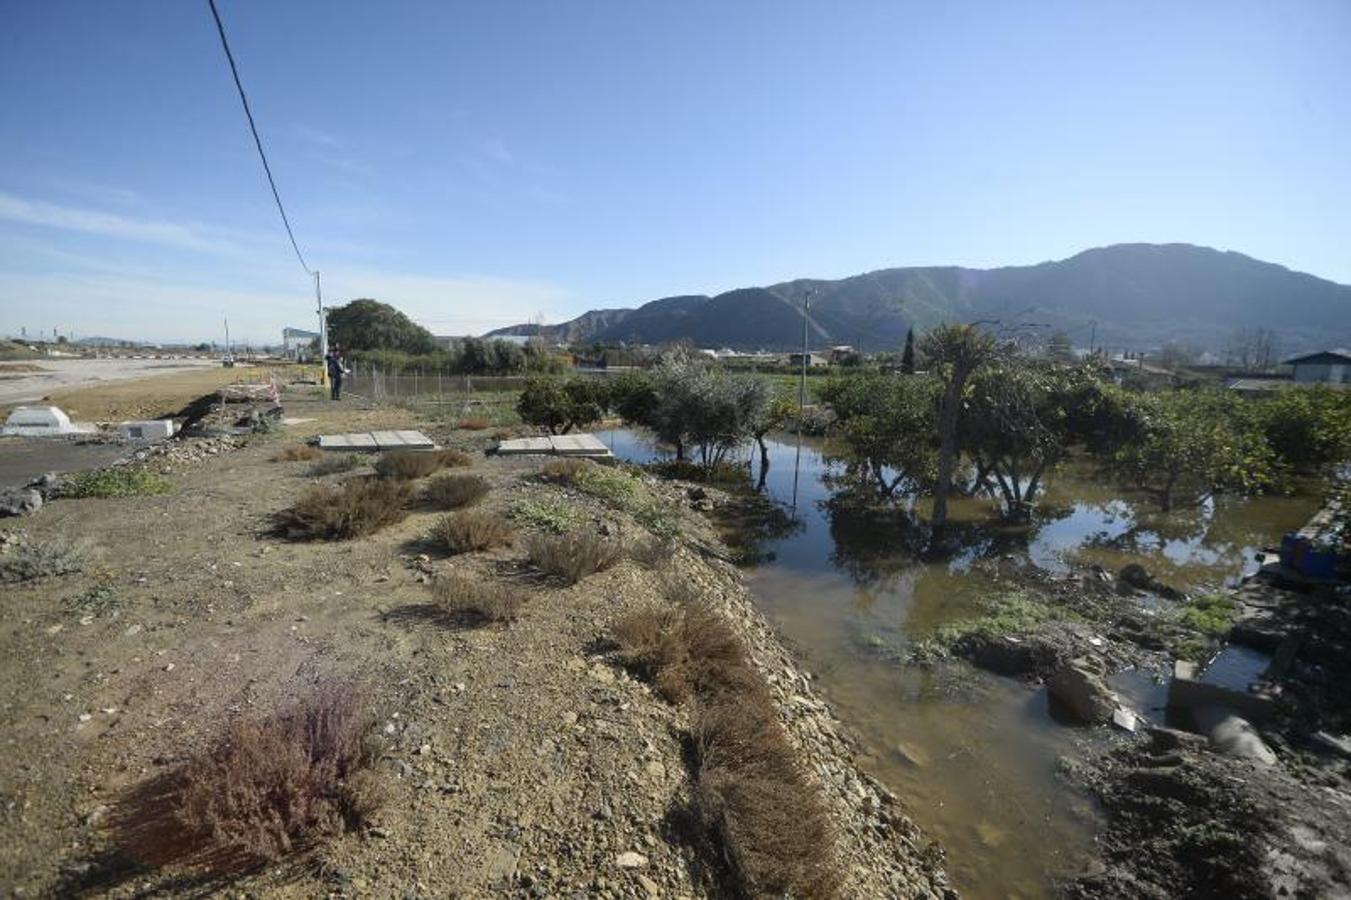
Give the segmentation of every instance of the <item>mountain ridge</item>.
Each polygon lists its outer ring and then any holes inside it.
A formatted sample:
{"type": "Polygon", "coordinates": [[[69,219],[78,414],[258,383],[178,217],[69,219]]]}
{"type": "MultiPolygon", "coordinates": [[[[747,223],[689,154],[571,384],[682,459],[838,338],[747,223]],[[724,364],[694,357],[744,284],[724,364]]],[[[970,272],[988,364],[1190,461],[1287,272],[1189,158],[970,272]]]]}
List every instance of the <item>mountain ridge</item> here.
{"type": "Polygon", "coordinates": [[[689,339],[702,346],[781,350],[802,346],[801,297],[813,289],[808,339],[813,347],[860,343],[867,349],[894,348],[912,326],[922,330],[944,321],[994,320],[1029,323],[1069,333],[1078,345],[1087,345],[1091,334],[1099,346],[1142,350],[1172,340],[1211,350],[1222,348],[1238,329],[1270,328],[1282,337],[1284,350],[1351,342],[1351,287],[1237,253],[1189,244],[1129,243],[1090,248],[1061,260],[982,269],[951,265],[882,268],[839,279],[798,278],[766,286],[738,288],[715,295],[683,295],[661,298],[641,305],[593,310],[557,326],[517,325],[495,330],[488,335],[541,333],[551,339],[656,344],[689,339]]]}

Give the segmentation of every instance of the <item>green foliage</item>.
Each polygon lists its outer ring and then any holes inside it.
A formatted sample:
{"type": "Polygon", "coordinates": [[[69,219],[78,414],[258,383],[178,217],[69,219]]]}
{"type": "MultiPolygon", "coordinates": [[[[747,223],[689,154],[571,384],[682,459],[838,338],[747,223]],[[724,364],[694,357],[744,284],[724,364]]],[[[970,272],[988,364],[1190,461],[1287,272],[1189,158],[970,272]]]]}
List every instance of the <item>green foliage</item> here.
{"type": "Polygon", "coordinates": [[[908,375],[915,373],[915,345],[914,330],[912,326],[907,331],[905,342],[900,364],[901,372],[908,375]]]}
{"type": "Polygon", "coordinates": [[[572,483],[575,488],[633,516],[637,522],[659,537],[672,537],[678,532],[678,520],[674,512],[652,495],[634,476],[619,470],[597,465],[588,465],[577,474],[572,483]]]}
{"type": "Polygon", "coordinates": [[[60,491],[61,496],[69,498],[119,498],[163,494],[172,490],[172,484],[163,478],[142,468],[123,466],[72,474],[62,479],[60,491]]]}
{"type": "Polygon", "coordinates": [[[22,582],[82,572],[88,555],[84,546],[61,537],[54,537],[49,539],[34,541],[24,540],[0,557],[0,583],[22,582]]]}
{"type": "Polygon", "coordinates": [[[512,505],[510,513],[511,517],[525,526],[557,533],[565,533],[579,526],[584,520],[583,513],[574,505],[561,498],[550,497],[534,499],[520,499],[512,505]]]}
{"type": "Polygon", "coordinates": [[[328,309],[327,325],[330,344],[341,347],[344,351],[367,350],[390,350],[413,354],[425,354],[433,352],[437,346],[430,331],[414,323],[394,307],[371,299],[356,299],[345,305],[328,309]]]}
{"type": "Polygon", "coordinates": [[[1292,387],[1278,392],[1275,397],[1255,402],[1256,421],[1270,447],[1286,464],[1298,471],[1313,471],[1351,458],[1351,391],[1340,390],[1322,385],[1292,387]]]}
{"type": "Polygon", "coordinates": [[[970,635],[993,637],[1027,634],[1048,621],[1075,619],[1074,615],[1052,605],[1036,595],[1020,590],[1013,590],[1001,595],[992,595],[985,598],[978,614],[943,623],[932,634],[914,644],[911,652],[919,660],[946,654],[959,639],[970,635]]]}
{"type": "Polygon", "coordinates": [[[67,599],[65,605],[67,612],[78,615],[99,615],[113,611],[120,606],[122,601],[109,581],[102,580],[78,594],[67,599]]]}
{"type": "Polygon", "coordinates": [[[608,386],[603,379],[578,376],[565,380],[554,377],[543,376],[529,378],[517,402],[516,410],[523,422],[543,429],[552,434],[564,434],[575,428],[583,428],[599,420],[608,408],[610,400],[608,386]]]}
{"type": "Polygon", "coordinates": [[[1181,611],[1180,618],[1183,624],[1194,630],[1210,636],[1221,636],[1228,632],[1238,614],[1237,605],[1230,594],[1222,592],[1217,592],[1196,597],[1181,611]]]}
{"type": "Polygon", "coordinates": [[[1112,463],[1117,473],[1156,496],[1164,509],[1170,509],[1181,494],[1195,498],[1226,491],[1243,494],[1258,493],[1278,483],[1278,459],[1266,441],[1250,408],[1243,399],[1222,391],[1194,390],[1144,395],[1137,400],[1138,432],[1113,452],[1112,463]]]}
{"type": "Polygon", "coordinates": [[[773,405],[774,390],[768,380],[752,376],[733,374],[718,366],[711,366],[682,352],[673,352],[663,357],[646,376],[633,376],[618,384],[614,390],[615,404],[625,421],[652,431],[659,441],[675,448],[678,460],[685,460],[688,449],[694,451],[700,464],[707,468],[717,466],[731,450],[751,439],[760,437],[774,426],[776,411],[773,405]]]}
{"type": "Polygon", "coordinates": [[[857,485],[875,489],[881,496],[891,497],[900,489],[910,492],[930,489],[936,476],[938,443],[936,417],[939,383],[933,379],[869,371],[831,378],[822,389],[822,396],[837,416],[836,431],[846,450],[847,476],[857,485]]]}

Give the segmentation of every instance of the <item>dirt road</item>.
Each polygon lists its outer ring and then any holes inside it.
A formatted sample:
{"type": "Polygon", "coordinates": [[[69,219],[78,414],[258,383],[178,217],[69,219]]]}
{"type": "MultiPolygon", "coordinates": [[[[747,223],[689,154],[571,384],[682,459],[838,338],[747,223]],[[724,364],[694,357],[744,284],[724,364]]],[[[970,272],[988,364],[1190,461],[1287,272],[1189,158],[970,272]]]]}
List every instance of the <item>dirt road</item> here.
{"type": "MultiPolygon", "coordinates": [[[[0,371],[0,412],[16,405],[50,397],[58,401],[75,390],[95,385],[125,387],[134,383],[127,397],[147,393],[146,378],[162,376],[175,378],[184,388],[205,383],[227,383],[235,377],[236,370],[223,368],[218,361],[199,359],[160,360],[152,359],[58,359],[44,358],[24,364],[24,369],[33,368],[41,371],[0,371]]],[[[97,404],[91,404],[88,411],[81,411],[85,417],[92,418],[98,410],[97,404]]],[[[196,391],[202,394],[206,387],[196,391]]]]}

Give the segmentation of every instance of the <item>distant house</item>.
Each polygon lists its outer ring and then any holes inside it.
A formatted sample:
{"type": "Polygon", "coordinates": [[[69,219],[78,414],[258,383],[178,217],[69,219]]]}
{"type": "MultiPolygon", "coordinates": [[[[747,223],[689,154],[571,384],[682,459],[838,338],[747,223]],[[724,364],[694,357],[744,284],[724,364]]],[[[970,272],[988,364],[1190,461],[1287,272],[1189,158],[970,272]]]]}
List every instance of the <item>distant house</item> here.
{"type": "Polygon", "coordinates": [[[1310,383],[1321,382],[1342,384],[1351,382],[1351,351],[1339,348],[1305,355],[1286,360],[1284,364],[1293,367],[1293,381],[1301,383],[1310,383]]]}
{"type": "MultiPolygon", "coordinates": [[[[807,354],[807,366],[812,367],[825,366],[829,365],[830,360],[826,355],[814,352],[807,354]]],[[[789,354],[787,358],[788,365],[800,368],[803,364],[803,354],[799,352],[789,354]]]]}

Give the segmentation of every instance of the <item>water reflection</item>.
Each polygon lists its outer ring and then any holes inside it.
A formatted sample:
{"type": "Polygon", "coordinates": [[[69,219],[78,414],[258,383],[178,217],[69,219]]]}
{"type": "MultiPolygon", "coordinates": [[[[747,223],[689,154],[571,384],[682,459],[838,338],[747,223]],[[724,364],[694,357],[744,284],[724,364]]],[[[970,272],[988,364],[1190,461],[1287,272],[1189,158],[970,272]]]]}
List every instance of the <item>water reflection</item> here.
{"type": "MultiPolygon", "coordinates": [[[[884,508],[858,502],[842,467],[819,439],[786,436],[768,442],[769,467],[747,473],[779,511],[778,521],[750,537],[748,581],[758,603],[805,656],[844,718],[863,738],[869,766],[905,800],[915,821],[949,850],[949,869],[960,891],[974,897],[1047,896],[1054,876],[1074,873],[1092,843],[1092,806],[1056,776],[1057,758],[1078,753],[1085,742],[1114,739],[1109,733],[1060,727],[1050,717],[1044,692],[956,665],[924,669],[896,664],[911,642],[972,611],[989,592],[1003,590],[1000,574],[1006,566],[1034,565],[1060,574],[1096,563],[1113,572],[1129,562],[1141,562],[1166,582],[1187,591],[1235,578],[1253,551],[1303,523],[1315,506],[1314,497],[1218,499],[1196,510],[1159,514],[1147,497],[1116,490],[1084,462],[1071,461],[1049,474],[1042,501],[1029,519],[1014,523],[1001,518],[997,502],[979,497],[955,500],[950,511],[954,550],[941,556],[928,555],[927,502],[900,503],[884,508]]],[[[631,431],[606,435],[617,456],[636,462],[657,461],[665,454],[631,431]]],[[[1145,673],[1133,673],[1117,682],[1147,716],[1156,711],[1160,689],[1145,673]]]]}

